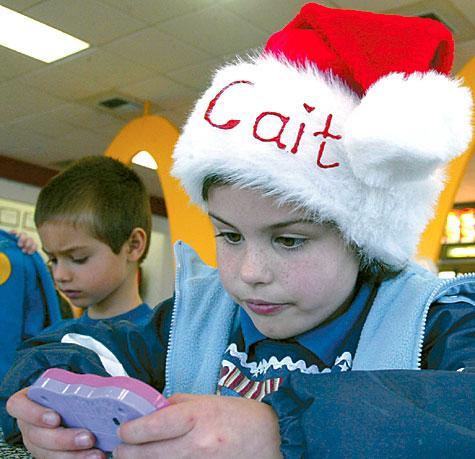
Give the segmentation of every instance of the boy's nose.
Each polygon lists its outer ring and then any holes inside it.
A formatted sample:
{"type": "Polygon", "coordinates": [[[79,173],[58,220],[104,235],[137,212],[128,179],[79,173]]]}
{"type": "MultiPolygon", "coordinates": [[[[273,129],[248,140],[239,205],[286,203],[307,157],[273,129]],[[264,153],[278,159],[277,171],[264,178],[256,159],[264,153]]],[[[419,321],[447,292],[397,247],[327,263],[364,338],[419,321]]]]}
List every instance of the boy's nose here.
{"type": "Polygon", "coordinates": [[[240,279],[247,284],[269,284],[273,279],[273,275],[269,261],[264,253],[261,251],[250,248],[245,251],[245,252],[241,261],[240,270],[240,279]]]}
{"type": "Polygon", "coordinates": [[[70,271],[64,262],[58,261],[56,265],[52,268],[53,273],[53,277],[56,283],[60,284],[71,280],[71,273],[70,271]]]}

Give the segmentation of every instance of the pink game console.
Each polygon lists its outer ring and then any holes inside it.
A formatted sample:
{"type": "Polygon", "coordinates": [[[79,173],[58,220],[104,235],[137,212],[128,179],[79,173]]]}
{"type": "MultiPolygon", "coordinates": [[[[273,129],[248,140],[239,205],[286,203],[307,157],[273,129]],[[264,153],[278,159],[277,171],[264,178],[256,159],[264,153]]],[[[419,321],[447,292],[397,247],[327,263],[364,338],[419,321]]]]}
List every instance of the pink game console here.
{"type": "Polygon", "coordinates": [[[31,387],[28,392],[28,397],[34,401],[57,412],[62,417],[62,425],[67,427],[84,428],[92,432],[96,438],[95,447],[107,452],[114,450],[120,441],[116,433],[118,427],[123,423],[151,413],[168,405],[166,398],[156,390],[142,381],[133,378],[120,376],[116,377],[105,377],[89,374],[77,374],[62,369],[54,368],[45,371],[31,387]]]}

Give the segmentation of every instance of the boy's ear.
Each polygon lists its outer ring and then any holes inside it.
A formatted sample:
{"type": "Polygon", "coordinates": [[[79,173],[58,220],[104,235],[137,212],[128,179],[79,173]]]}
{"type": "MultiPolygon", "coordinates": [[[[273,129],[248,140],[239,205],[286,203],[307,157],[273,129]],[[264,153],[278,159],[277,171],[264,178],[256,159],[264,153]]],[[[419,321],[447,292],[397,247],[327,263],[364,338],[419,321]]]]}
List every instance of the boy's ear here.
{"type": "Polygon", "coordinates": [[[143,254],[146,246],[147,240],[147,236],[145,231],[141,228],[138,227],[133,229],[126,243],[127,245],[127,252],[128,260],[134,262],[139,260],[143,254]]]}

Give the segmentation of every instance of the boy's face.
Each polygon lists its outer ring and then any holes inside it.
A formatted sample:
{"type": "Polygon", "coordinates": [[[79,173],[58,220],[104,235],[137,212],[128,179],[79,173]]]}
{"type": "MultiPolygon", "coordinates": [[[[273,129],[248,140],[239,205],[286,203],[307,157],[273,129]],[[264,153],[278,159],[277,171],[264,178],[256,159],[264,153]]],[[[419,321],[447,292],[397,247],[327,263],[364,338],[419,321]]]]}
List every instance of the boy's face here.
{"type": "Polygon", "coordinates": [[[38,228],[44,251],[49,258],[55,283],[59,289],[75,306],[83,308],[93,306],[113,312],[115,307],[128,299],[128,279],[130,275],[125,243],[119,254],[115,254],[108,245],[91,236],[85,229],[65,222],[47,222],[38,228]]]}
{"type": "Polygon", "coordinates": [[[238,304],[246,310],[258,330],[268,337],[281,339],[295,336],[316,327],[332,315],[340,306],[351,300],[358,273],[359,262],[356,255],[345,245],[338,231],[330,225],[315,224],[306,220],[303,212],[286,205],[279,208],[273,198],[263,196],[259,191],[236,189],[229,186],[217,186],[210,189],[208,197],[209,213],[216,231],[218,264],[221,279],[225,288],[238,304]]]}

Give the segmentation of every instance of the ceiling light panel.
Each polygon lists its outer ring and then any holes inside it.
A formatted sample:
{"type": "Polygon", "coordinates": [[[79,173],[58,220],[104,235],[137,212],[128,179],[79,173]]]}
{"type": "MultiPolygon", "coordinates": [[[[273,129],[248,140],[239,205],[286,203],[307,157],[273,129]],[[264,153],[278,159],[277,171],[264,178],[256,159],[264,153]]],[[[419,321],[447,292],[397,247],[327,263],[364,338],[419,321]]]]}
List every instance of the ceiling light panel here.
{"type": "Polygon", "coordinates": [[[40,22],[7,8],[0,6],[0,45],[42,61],[46,63],[50,63],[88,48],[90,44],[40,22]]]}

